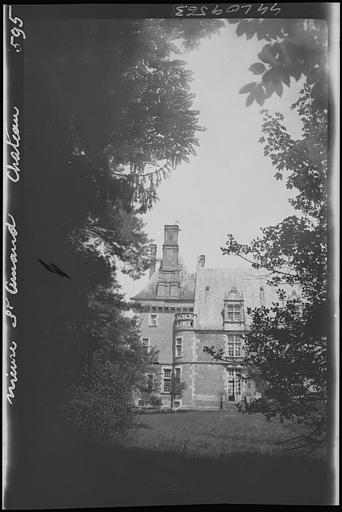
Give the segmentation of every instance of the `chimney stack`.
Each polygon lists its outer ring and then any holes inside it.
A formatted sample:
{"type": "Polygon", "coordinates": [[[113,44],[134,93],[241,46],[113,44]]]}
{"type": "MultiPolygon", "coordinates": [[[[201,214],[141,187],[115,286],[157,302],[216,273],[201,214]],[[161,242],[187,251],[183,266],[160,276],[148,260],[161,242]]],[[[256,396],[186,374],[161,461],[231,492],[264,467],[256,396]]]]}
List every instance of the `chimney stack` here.
{"type": "Polygon", "coordinates": [[[149,255],[150,261],[149,274],[149,278],[151,278],[155,271],[156,265],[156,261],[157,245],[155,244],[151,244],[149,249],[150,253],[149,255]]]}
{"type": "Polygon", "coordinates": [[[164,237],[163,252],[162,267],[161,267],[163,271],[178,271],[178,252],[179,254],[178,238],[179,226],[176,224],[172,225],[164,225],[164,237]]]}
{"type": "Polygon", "coordinates": [[[204,267],[205,265],[205,255],[200,255],[198,258],[198,267],[204,267]]]}

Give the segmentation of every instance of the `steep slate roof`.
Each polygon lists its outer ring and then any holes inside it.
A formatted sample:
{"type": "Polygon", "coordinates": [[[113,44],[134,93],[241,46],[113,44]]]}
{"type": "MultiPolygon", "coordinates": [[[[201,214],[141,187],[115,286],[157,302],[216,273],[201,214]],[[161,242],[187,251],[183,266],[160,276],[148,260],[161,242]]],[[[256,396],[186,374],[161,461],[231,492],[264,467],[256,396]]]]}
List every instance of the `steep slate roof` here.
{"type": "MultiPolygon", "coordinates": [[[[244,300],[245,312],[248,306],[252,308],[262,306],[260,288],[263,287],[264,304],[267,308],[274,302],[279,300],[276,294],[276,288],[266,284],[266,278],[261,277],[263,273],[255,269],[243,268],[210,268],[200,267],[197,272],[194,311],[197,315],[196,329],[222,329],[223,323],[222,313],[225,295],[234,287],[241,293],[244,300]]],[[[289,294],[294,287],[290,287],[282,284],[282,288],[289,294]]],[[[247,326],[250,320],[246,312],[246,322],[247,326]]]]}
{"type": "Polygon", "coordinates": [[[131,300],[140,301],[157,299],[160,300],[194,300],[195,289],[195,274],[188,272],[182,259],[179,255],[178,260],[180,268],[180,293],[179,297],[159,297],[156,292],[157,288],[157,284],[159,280],[165,281],[165,277],[161,278],[159,276],[159,271],[161,263],[161,259],[158,260],[155,271],[146,285],[141,292],[131,298],[131,300]]]}

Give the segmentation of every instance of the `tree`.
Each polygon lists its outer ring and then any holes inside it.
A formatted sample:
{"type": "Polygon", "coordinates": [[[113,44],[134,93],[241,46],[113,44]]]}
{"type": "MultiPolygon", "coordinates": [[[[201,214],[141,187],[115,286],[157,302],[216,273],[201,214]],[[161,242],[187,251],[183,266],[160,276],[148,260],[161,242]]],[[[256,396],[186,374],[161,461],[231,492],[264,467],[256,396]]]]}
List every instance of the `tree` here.
{"type": "MultiPolygon", "coordinates": [[[[312,96],[312,86],[305,85],[298,100],[293,106],[298,112],[303,124],[303,137],[294,141],[283,124],[283,116],[279,113],[272,115],[264,110],[263,135],[259,141],[264,145],[264,155],[270,158],[276,171],[275,177],[279,180],[286,179],[286,187],[297,191],[297,196],[289,200],[298,214],[284,219],[280,224],[262,229],[262,236],[253,240],[248,244],[241,244],[230,234],[222,254],[234,254],[251,263],[254,268],[264,269],[269,285],[277,287],[278,300],[269,308],[264,307],[246,310],[252,319],[250,331],[246,336],[246,366],[249,376],[261,380],[264,386],[263,398],[251,407],[256,411],[261,411],[269,417],[277,415],[310,426],[310,432],[304,437],[298,437],[296,447],[301,446],[312,449],[324,441],[327,430],[327,354],[329,342],[327,211],[327,176],[328,172],[327,153],[327,109],[317,109],[317,104],[312,96]],[[286,296],[284,285],[294,286],[299,292],[297,296],[286,296]]],[[[215,358],[224,359],[223,354],[213,348],[207,349],[215,358]]]]}
{"type": "Polygon", "coordinates": [[[326,106],[328,95],[328,83],[327,79],[328,69],[328,27],[326,21],[322,20],[300,19],[232,19],[227,22],[237,24],[236,32],[238,36],[245,35],[247,39],[255,38],[267,41],[258,55],[259,61],[252,64],[249,69],[255,75],[260,76],[260,80],[249,83],[241,88],[240,93],[248,95],[246,102],[247,107],[255,101],[262,106],[266,99],[275,94],[281,97],[283,90],[283,85],[290,87],[292,78],[298,81],[302,76],[310,87],[315,109],[326,106]]]}
{"type": "Polygon", "coordinates": [[[133,420],[133,398],[134,392],[145,388],[144,376],[150,369],[155,359],[154,352],[148,353],[141,344],[139,326],[135,318],[124,317],[121,313],[122,309],[126,309],[130,306],[123,301],[123,296],[119,293],[118,288],[109,290],[100,285],[90,298],[89,305],[89,313],[87,325],[95,344],[94,349],[89,355],[88,361],[77,382],[72,386],[72,397],[67,407],[67,413],[73,429],[87,437],[106,443],[131,425],[133,420]]]}
{"type": "Polygon", "coordinates": [[[171,401],[171,409],[173,409],[175,400],[180,399],[186,386],[185,382],[181,381],[178,375],[174,373],[172,373],[171,378],[171,387],[170,391],[171,401]]]}
{"type": "MultiPolygon", "coordinates": [[[[157,197],[158,185],[176,165],[194,153],[197,142],[196,134],[201,128],[198,124],[198,112],[193,109],[190,87],[192,78],[184,63],[178,58],[175,40],[194,40],[208,34],[200,25],[187,33],[186,25],[173,27],[171,22],[160,20],[29,20],[27,27],[30,33],[25,50],[25,112],[23,129],[25,136],[24,154],[26,174],[22,181],[24,187],[23,254],[20,271],[25,308],[22,318],[22,329],[31,344],[23,344],[18,352],[20,379],[18,383],[16,401],[21,420],[26,423],[24,449],[33,449],[27,460],[33,459],[35,444],[42,442],[46,434],[46,445],[51,445],[50,435],[55,427],[61,424],[66,404],[74,397],[75,385],[87,373],[89,381],[105,387],[105,374],[110,379],[110,366],[105,366],[99,354],[98,335],[88,328],[90,299],[99,285],[108,290],[117,285],[116,270],[119,262],[125,264],[125,271],[137,279],[144,272],[148,263],[147,251],[149,243],[141,217],[153,204],[157,197]],[[69,279],[48,271],[54,264],[68,275],[69,279]],[[40,439],[33,433],[42,430],[40,439]]],[[[115,311],[113,335],[118,336],[119,327],[131,339],[131,324],[120,320],[121,301],[111,304],[115,311]]],[[[112,352],[114,340],[102,341],[112,352]]]]}

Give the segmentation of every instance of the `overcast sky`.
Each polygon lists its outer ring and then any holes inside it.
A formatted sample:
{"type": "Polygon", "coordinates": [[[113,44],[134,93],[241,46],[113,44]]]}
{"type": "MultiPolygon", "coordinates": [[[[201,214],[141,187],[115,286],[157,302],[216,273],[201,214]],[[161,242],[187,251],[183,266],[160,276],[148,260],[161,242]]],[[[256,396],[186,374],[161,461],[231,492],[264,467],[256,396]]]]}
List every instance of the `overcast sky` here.
{"type": "MultiPolygon", "coordinates": [[[[200,123],[207,130],[199,134],[200,143],[196,156],[191,158],[190,163],[178,166],[169,179],[163,182],[159,189],[159,201],[144,218],[147,234],[158,244],[158,258],[161,254],[164,224],[172,224],[177,220],[181,229],[179,238],[180,252],[189,271],[195,271],[198,254],[206,254],[206,267],[230,267],[245,266],[244,262],[236,256],[223,256],[219,248],[225,244],[227,232],[234,234],[239,241],[246,242],[260,233],[260,227],[275,224],[294,212],[288,201],[290,194],[283,182],[274,180],[275,172],[269,160],[264,157],[262,145],[258,143],[262,122],[261,107],[254,103],[249,107],[245,107],[246,95],[237,93],[240,88],[256,78],[247,70],[251,64],[257,61],[257,54],[265,42],[235,36],[236,25],[228,25],[217,35],[202,41],[199,48],[182,56],[194,74],[192,90],[196,95],[194,107],[200,111],[200,123]]],[[[286,125],[294,137],[300,137],[301,126],[297,116],[289,107],[297,99],[302,83],[292,82],[290,89],[285,86],[282,98],[272,96],[263,107],[273,111],[281,111],[285,116],[286,125]]],[[[134,295],[146,284],[147,276],[136,282],[121,274],[120,280],[127,297],[134,295]]]]}

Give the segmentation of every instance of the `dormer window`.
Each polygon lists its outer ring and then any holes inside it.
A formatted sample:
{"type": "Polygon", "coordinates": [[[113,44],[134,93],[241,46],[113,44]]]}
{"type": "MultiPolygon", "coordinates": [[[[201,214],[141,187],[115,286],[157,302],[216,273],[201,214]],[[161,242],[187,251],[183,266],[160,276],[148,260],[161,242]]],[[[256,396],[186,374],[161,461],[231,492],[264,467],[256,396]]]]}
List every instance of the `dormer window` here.
{"type": "Polygon", "coordinates": [[[233,304],[235,303],[229,304],[228,302],[227,309],[228,321],[231,322],[240,322],[242,317],[241,304],[239,303],[233,304]]]}
{"type": "Polygon", "coordinates": [[[240,294],[234,286],[225,296],[224,301],[224,323],[244,323],[244,302],[241,292],[240,294]]]}

